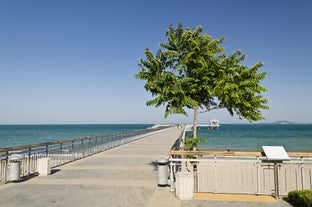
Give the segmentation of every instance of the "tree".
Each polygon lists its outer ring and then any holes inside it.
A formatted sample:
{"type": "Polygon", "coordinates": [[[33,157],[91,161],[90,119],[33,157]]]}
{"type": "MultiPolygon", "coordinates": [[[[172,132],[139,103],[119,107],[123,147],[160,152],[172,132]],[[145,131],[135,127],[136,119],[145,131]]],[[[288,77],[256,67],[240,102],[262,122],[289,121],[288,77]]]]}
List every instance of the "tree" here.
{"type": "Polygon", "coordinates": [[[171,25],[166,32],[167,39],[167,43],[160,43],[160,49],[154,56],[149,49],[145,50],[145,59],[140,59],[140,72],[135,75],[138,79],[146,80],[145,89],[151,92],[154,98],[146,103],[148,105],[165,106],[165,118],[171,114],[182,114],[187,115],[185,108],[193,109],[194,113],[193,125],[194,129],[193,138],[196,138],[197,131],[196,130],[198,113],[202,113],[217,109],[225,108],[233,116],[235,113],[240,119],[245,118],[251,122],[265,118],[261,114],[261,110],[268,109],[267,103],[267,99],[260,94],[268,89],[261,86],[260,83],[266,76],[266,72],[259,73],[258,71],[263,65],[262,61],[250,67],[239,64],[247,57],[238,50],[229,55],[225,55],[224,48],[219,45],[225,40],[225,36],[215,40],[209,34],[203,34],[203,29],[200,25],[194,29],[190,28],[183,29],[182,24],[179,24],[176,29],[171,25]]]}

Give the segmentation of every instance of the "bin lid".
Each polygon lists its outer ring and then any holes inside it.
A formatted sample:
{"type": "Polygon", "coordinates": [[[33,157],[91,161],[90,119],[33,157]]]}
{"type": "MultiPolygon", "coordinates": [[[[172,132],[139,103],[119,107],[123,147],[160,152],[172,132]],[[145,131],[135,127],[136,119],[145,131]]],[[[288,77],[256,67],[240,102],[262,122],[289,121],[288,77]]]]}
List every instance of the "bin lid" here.
{"type": "Polygon", "coordinates": [[[13,154],[9,156],[9,160],[17,160],[15,161],[20,160],[22,159],[22,156],[19,154],[13,154]]]}
{"type": "Polygon", "coordinates": [[[160,164],[167,164],[169,162],[167,157],[163,156],[162,156],[158,158],[156,162],[160,164]]]}

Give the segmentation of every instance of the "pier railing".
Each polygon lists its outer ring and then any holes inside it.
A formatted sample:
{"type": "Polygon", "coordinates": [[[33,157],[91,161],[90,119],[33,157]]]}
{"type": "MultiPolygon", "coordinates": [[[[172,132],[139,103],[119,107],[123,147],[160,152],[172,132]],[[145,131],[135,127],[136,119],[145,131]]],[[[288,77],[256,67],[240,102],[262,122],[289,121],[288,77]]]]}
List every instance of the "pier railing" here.
{"type": "Polygon", "coordinates": [[[170,173],[170,185],[171,191],[176,191],[178,198],[182,194],[189,194],[190,188],[195,192],[242,194],[269,195],[273,195],[276,197],[285,196],[288,192],[293,190],[312,189],[312,152],[288,152],[290,159],[282,162],[276,162],[268,161],[262,152],[246,152],[224,151],[183,151],[181,147],[182,140],[184,140],[186,131],[192,131],[192,125],[185,125],[183,133],[173,146],[170,153],[169,163],[170,173]]]}
{"type": "Polygon", "coordinates": [[[148,135],[159,132],[159,131],[167,128],[170,126],[160,126],[156,128],[150,128],[141,130],[137,130],[92,136],[67,140],[62,140],[58,141],[14,147],[6,148],[0,148],[0,183],[4,183],[11,181],[9,176],[10,168],[14,163],[19,162],[20,166],[19,173],[21,178],[29,176],[37,173],[37,162],[39,158],[50,157],[50,166],[51,168],[65,164],[109,149],[134,141],[142,138],[148,135]]]}
{"type": "Polygon", "coordinates": [[[183,128],[183,130],[179,137],[172,146],[171,149],[173,151],[179,151],[183,145],[183,142],[185,138],[186,127],[181,125],[179,125],[176,127],[183,128]]]}
{"type": "Polygon", "coordinates": [[[224,193],[239,194],[273,195],[277,197],[284,196],[290,191],[295,190],[308,189],[312,189],[312,160],[311,153],[289,153],[290,160],[277,163],[269,162],[261,153],[249,152],[241,152],[230,156],[221,154],[225,154],[228,152],[200,152],[200,157],[197,153],[197,158],[188,159],[182,158],[184,154],[190,157],[191,153],[196,158],[196,152],[171,151],[172,156],[169,160],[170,164],[170,175],[171,191],[177,191],[176,187],[180,187],[175,185],[176,177],[179,172],[189,173],[191,177],[192,182],[186,180],[181,186],[187,186],[189,182],[192,184],[186,188],[194,188],[194,192],[224,193]],[[308,155],[305,157],[290,157],[293,155],[301,155],[308,155]],[[252,154],[260,154],[260,156],[252,156],[252,154]]]}

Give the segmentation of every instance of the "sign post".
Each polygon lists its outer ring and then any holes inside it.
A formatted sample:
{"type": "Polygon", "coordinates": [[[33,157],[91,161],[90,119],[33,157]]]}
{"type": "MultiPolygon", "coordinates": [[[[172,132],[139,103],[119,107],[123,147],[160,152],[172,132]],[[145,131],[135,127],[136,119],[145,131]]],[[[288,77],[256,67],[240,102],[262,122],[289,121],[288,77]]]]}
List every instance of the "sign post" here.
{"type": "Polygon", "coordinates": [[[262,146],[262,148],[266,156],[267,160],[274,163],[274,196],[277,200],[279,197],[279,172],[278,174],[279,167],[278,163],[282,163],[282,162],[290,159],[288,155],[283,146],[262,146]]]}

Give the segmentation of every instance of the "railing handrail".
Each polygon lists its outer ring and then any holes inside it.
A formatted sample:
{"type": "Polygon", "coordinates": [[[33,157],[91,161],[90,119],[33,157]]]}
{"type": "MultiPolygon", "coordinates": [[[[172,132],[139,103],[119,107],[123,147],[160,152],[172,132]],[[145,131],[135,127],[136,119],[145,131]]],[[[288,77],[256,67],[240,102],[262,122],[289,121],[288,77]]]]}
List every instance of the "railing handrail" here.
{"type": "Polygon", "coordinates": [[[185,137],[185,126],[181,126],[181,125],[178,127],[183,127],[183,129],[179,137],[172,146],[171,149],[171,151],[179,150],[181,146],[181,144],[185,137]]]}
{"type": "MultiPolygon", "coordinates": [[[[274,162],[271,162],[266,159],[266,157],[247,157],[243,156],[239,157],[235,156],[209,156],[211,157],[197,158],[172,158],[174,157],[169,158],[169,161],[172,162],[194,162],[192,163],[201,162],[217,162],[215,161],[222,162],[240,162],[245,163],[243,162],[248,162],[255,163],[253,162],[266,163],[270,163],[274,164],[274,162]],[[233,158],[231,159],[228,158],[233,158]]],[[[309,157],[301,158],[298,159],[293,157],[290,157],[290,159],[282,162],[285,164],[290,163],[312,163],[312,158],[309,157]]]]}
{"type": "Polygon", "coordinates": [[[0,153],[6,152],[9,151],[14,151],[32,148],[34,147],[38,147],[57,144],[66,143],[74,141],[79,141],[83,140],[94,139],[99,137],[103,137],[115,136],[121,134],[133,132],[138,132],[143,131],[141,132],[151,131],[155,131],[155,129],[148,128],[146,129],[141,129],[128,131],[120,132],[116,132],[112,133],[95,135],[82,137],[69,139],[63,140],[59,140],[47,142],[32,144],[17,146],[12,147],[0,148],[0,153]]]}
{"type": "MultiPolygon", "coordinates": [[[[261,152],[249,152],[229,151],[231,152],[225,151],[191,151],[175,150],[171,150],[169,153],[170,155],[175,156],[251,156],[260,157],[265,155],[261,152]]],[[[312,152],[287,152],[290,157],[312,157],[312,152]]]]}

